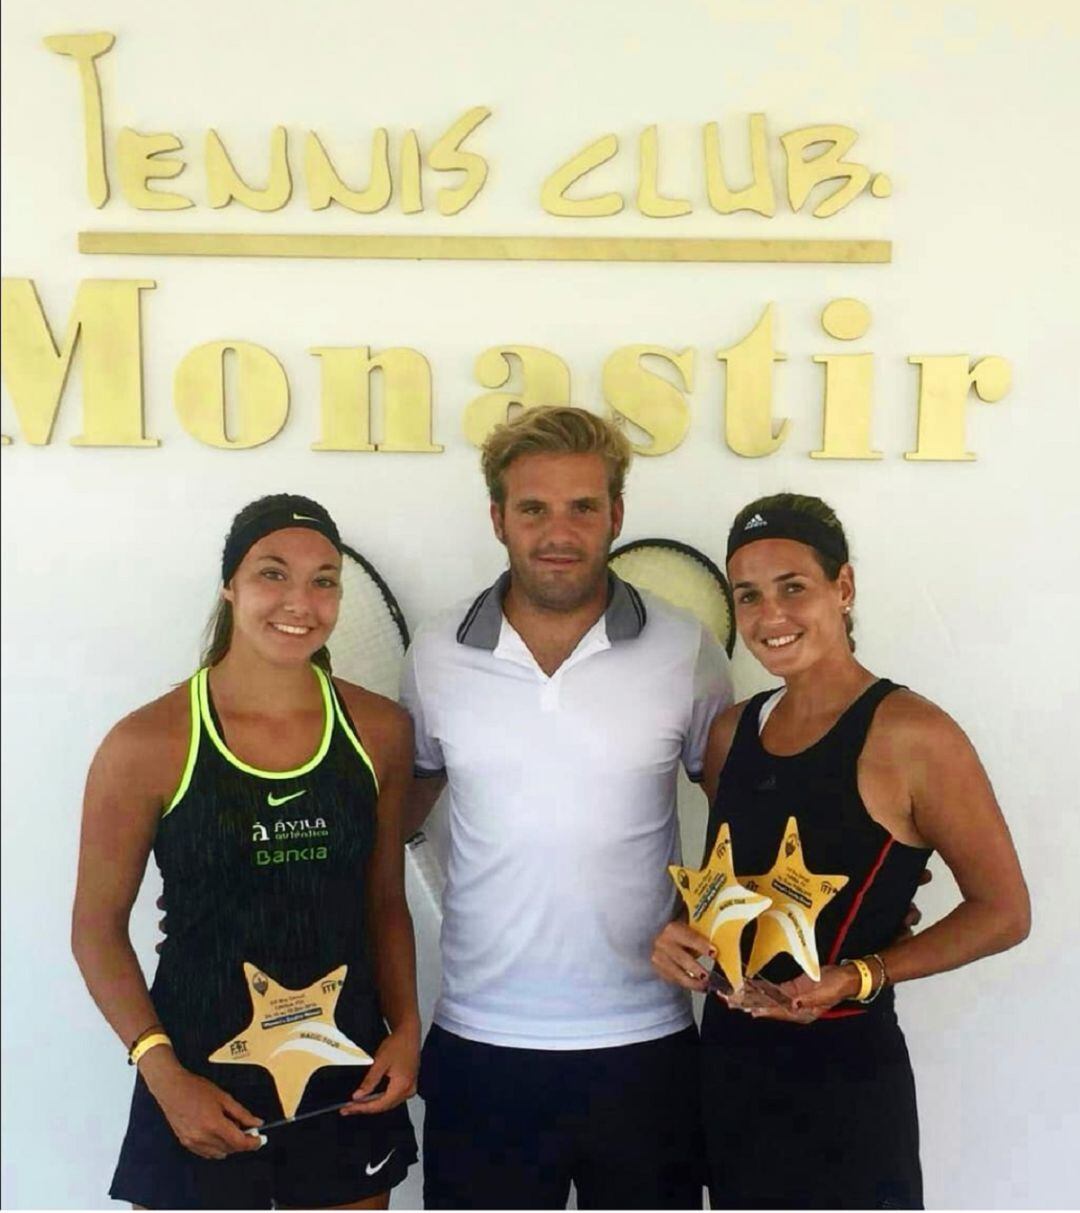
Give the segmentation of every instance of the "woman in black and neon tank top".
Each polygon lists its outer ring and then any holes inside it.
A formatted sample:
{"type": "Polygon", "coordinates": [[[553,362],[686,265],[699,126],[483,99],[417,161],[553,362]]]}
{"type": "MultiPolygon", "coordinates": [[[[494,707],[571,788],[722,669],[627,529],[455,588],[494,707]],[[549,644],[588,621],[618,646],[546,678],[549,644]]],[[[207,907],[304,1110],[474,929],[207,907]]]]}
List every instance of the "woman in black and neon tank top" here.
{"type": "MultiPolygon", "coordinates": [[[[741,936],[742,970],[748,980],[733,994],[707,998],[702,1027],[703,1100],[711,1208],[921,1208],[922,1194],[914,1082],[893,999],[893,985],[961,965],[1019,942],[1028,933],[1029,901],[1011,840],[983,769],[965,736],[943,711],[902,687],[870,674],[854,657],[850,620],[855,585],[843,531],[831,509],[818,499],[785,494],[753,502],[738,514],[729,536],[728,563],[740,636],[751,652],[785,687],[735,705],[713,723],[704,780],[711,802],[705,862],[729,864],[740,914],[751,913],[741,936]],[[904,917],[929,857],[936,848],[951,868],[965,900],[944,919],[916,936],[902,938],[904,917]]],[[[670,925],[657,939],[653,962],[663,977],[689,989],[706,990],[716,945],[681,921],[670,925]]]]}
{"type": "Polygon", "coordinates": [[[337,619],[342,545],[327,511],[308,498],[279,495],[258,500],[236,516],[222,559],[222,603],[204,665],[188,683],[122,721],[100,747],[88,779],[74,929],[75,952],[91,992],[138,1067],[130,1120],[110,1195],[150,1208],[251,1208],[275,1205],[382,1207],[417,1155],[404,1101],[414,1090],[419,1044],[411,921],[404,901],[399,807],[411,772],[411,730],[397,705],[330,676],[325,644],[337,619]],[[127,918],[151,848],[162,874],[169,926],[153,985],[148,991],[127,937],[127,918]]]}

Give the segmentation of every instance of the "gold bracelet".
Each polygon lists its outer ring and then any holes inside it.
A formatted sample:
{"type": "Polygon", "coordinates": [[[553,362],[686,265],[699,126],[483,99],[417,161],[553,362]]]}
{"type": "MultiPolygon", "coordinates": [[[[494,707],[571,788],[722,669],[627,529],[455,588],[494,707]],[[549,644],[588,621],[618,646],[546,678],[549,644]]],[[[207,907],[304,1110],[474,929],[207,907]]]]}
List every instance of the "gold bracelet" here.
{"type": "Polygon", "coordinates": [[[160,1045],[172,1045],[171,1039],[162,1032],[155,1032],[150,1035],[145,1036],[136,1043],[128,1054],[128,1065],[136,1065],[143,1056],[150,1050],[160,1045]]]}
{"type": "Polygon", "coordinates": [[[865,958],[869,961],[877,961],[877,965],[881,970],[881,983],[865,1002],[873,1003],[875,999],[888,984],[888,970],[885,966],[885,961],[875,952],[870,952],[870,955],[865,958]]]}
{"type": "Polygon", "coordinates": [[[840,964],[855,966],[860,978],[860,985],[858,993],[853,996],[853,1000],[860,1003],[864,1003],[873,990],[873,976],[871,970],[864,960],[856,958],[842,960],[840,964]]]}

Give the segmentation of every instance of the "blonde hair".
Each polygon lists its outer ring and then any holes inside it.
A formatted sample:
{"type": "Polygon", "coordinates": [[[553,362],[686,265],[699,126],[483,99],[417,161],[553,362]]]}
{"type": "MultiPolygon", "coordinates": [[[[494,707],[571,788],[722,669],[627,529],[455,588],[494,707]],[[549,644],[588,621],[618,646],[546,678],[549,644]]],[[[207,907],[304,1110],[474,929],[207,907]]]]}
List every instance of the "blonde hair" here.
{"type": "Polygon", "coordinates": [[[532,454],[597,454],[604,460],[607,470],[609,496],[613,502],[622,494],[627,470],[632,454],[629,441],[614,424],[586,410],[571,406],[541,406],[528,409],[512,420],[496,427],[487,438],[482,449],[482,467],[490,499],[499,506],[504,505],[506,493],[502,475],[517,458],[532,454]]]}

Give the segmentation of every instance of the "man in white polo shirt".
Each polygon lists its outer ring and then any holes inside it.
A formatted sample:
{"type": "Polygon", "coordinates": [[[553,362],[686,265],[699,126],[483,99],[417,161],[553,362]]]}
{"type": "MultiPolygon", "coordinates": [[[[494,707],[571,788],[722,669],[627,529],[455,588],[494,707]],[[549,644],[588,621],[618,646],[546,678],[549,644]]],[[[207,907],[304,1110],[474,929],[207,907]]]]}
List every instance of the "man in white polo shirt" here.
{"type": "Polygon", "coordinates": [[[423,1057],[425,1203],[428,1208],[559,1208],[574,1183],[580,1208],[699,1208],[701,1191],[695,1030],[686,994],[658,980],[650,964],[652,939],[674,913],[675,894],[665,868],[680,857],[675,797],[678,764],[698,776],[711,718],[732,700],[726,655],[696,621],[610,575],[606,559],[623,519],[622,486],[631,451],[620,431],[587,411],[562,407],[530,411],[490,436],[483,457],[495,534],[507,548],[510,570],[477,598],[435,619],[417,633],[407,661],[401,696],[415,723],[418,784],[412,829],[450,781],[450,849],[442,935],[443,985],[423,1057]]]}

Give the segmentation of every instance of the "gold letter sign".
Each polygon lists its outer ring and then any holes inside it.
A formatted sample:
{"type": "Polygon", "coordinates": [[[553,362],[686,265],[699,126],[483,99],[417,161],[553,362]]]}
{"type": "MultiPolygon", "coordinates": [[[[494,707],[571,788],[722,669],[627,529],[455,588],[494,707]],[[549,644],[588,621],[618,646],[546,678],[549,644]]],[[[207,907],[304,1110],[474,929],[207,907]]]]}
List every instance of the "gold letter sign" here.
{"type": "Polygon", "coordinates": [[[25,440],[37,446],[49,443],[76,344],[82,339],[83,433],[71,441],[75,446],[157,447],[159,441],[144,435],[142,387],[140,291],[154,289],[154,282],[146,280],[86,280],[79,286],[62,348],[58,350],[32,282],[27,279],[3,279],[0,306],[3,354],[3,373],[25,440]]]}
{"type": "Polygon", "coordinates": [[[272,439],[282,429],[288,414],[289,389],[285,371],[269,351],[253,343],[228,341],[207,343],[192,349],[177,367],[174,383],[174,403],[177,414],[185,429],[198,440],[214,447],[234,449],[258,446],[272,439]],[[235,393],[226,391],[226,365],[230,355],[236,360],[235,393]],[[228,397],[235,394],[236,431],[230,436],[228,421],[228,397]]]}
{"type": "MultiPolygon", "coordinates": [[[[734,165],[717,121],[706,122],[687,162],[687,142],[675,136],[662,157],[660,127],[650,122],[637,132],[637,192],[629,192],[634,160],[613,130],[589,141],[541,181],[538,203],[557,223],[527,234],[462,232],[452,222],[487,186],[490,162],[474,147],[491,108],[471,105],[432,139],[427,128],[376,127],[368,156],[328,150],[316,132],[269,125],[254,153],[239,144],[236,162],[215,128],[203,131],[204,192],[166,188],[200,155],[167,130],[116,129],[108,160],[99,60],[115,45],[114,33],[58,33],[43,40],[50,51],[72,59],[79,76],[87,194],[96,208],[109,200],[111,166],[120,196],[112,207],[157,213],[238,206],[260,214],[241,229],[181,231],[173,224],[125,231],[120,223],[77,233],[79,253],[98,255],[500,262],[841,265],[851,267],[889,264],[893,245],[888,239],[766,237],[756,218],[743,235],[715,235],[723,217],[747,212],[769,219],[783,202],[781,151],[790,211],[826,221],[855,203],[892,197],[891,177],[853,158],[860,133],[841,122],[807,125],[771,137],[764,112],[747,113],[734,165]],[[343,230],[267,231],[259,222],[289,205],[319,216],[333,206],[351,213],[343,230]],[[674,219],[674,235],[582,231],[623,210],[629,198],[648,220],[674,219]],[[371,231],[351,217],[374,215],[391,205],[407,217],[425,211],[425,191],[438,213],[419,230],[371,231]],[[686,232],[682,221],[707,201],[713,232],[686,232]],[[690,192],[688,163],[704,188],[690,192]]],[[[71,441],[78,446],[156,447],[143,428],[140,298],[152,281],[87,279],[78,286],[63,343],[57,345],[31,279],[11,277],[2,283],[2,373],[24,442],[49,444],[73,358],[81,341],[82,432],[71,441]]],[[[321,424],[310,449],[322,452],[440,452],[434,439],[432,368],[419,349],[309,344],[319,361],[321,424]]],[[[289,416],[290,387],[285,370],[270,351],[250,342],[217,340],[192,348],[175,368],[174,403],[181,427],[203,444],[231,450],[255,447],[277,436],[289,416]]],[[[603,364],[601,392],[610,413],[634,429],[639,454],[666,455],[681,444],[691,425],[696,353],[667,337],[664,344],[641,342],[614,349],[603,364]]],[[[861,344],[872,326],[870,308],[858,298],[829,300],[821,315],[822,330],[842,346],[809,357],[824,370],[820,441],[808,454],[814,460],[881,461],[873,436],[875,355],[861,344]]],[[[972,461],[966,430],[968,400],[999,401],[1011,390],[1011,367],[1004,357],[911,355],[918,372],[916,435],[906,461],[972,461]]],[[[778,453],[789,437],[790,419],[774,415],[776,378],[775,309],[769,302],[742,339],[714,354],[724,366],[723,439],[735,455],[758,459],[778,453]]],[[[507,342],[482,350],[474,365],[480,392],[461,411],[465,439],[479,447],[494,427],[522,410],[571,402],[571,368],[551,349],[507,342]]]]}

